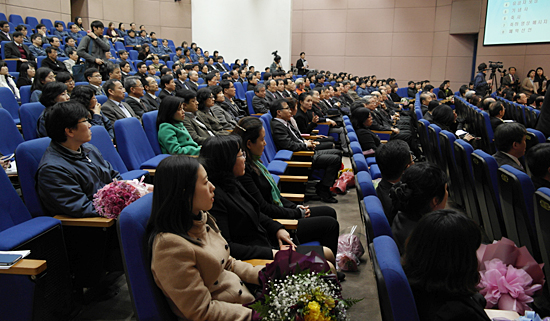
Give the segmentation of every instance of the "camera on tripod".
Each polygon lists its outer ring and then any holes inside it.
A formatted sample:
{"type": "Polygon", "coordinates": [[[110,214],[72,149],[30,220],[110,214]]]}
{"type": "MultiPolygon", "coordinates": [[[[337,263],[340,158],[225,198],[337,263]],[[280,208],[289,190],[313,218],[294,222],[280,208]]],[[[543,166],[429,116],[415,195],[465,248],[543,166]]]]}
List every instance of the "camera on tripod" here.
{"type": "Polygon", "coordinates": [[[503,68],[503,63],[501,62],[497,62],[489,61],[489,69],[492,69],[493,71],[499,69],[503,68]]]}

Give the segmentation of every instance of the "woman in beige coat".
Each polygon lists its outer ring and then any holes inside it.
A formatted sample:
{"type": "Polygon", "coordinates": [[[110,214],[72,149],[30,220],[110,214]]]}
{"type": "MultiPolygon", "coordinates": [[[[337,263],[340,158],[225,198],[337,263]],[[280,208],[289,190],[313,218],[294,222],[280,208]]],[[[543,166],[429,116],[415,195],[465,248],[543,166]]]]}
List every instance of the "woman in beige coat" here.
{"type": "Polygon", "coordinates": [[[156,169],[152,214],[147,227],[148,242],[152,257],[151,268],[155,282],[165,295],[172,310],[180,320],[251,320],[252,310],[242,305],[251,302],[255,299],[243,282],[259,284],[258,273],[264,266],[254,267],[247,263],[231,258],[228,244],[221,234],[213,218],[207,211],[212,207],[215,188],[209,181],[205,170],[196,160],[184,155],[175,155],[163,160],[156,169]]]}
{"type": "Polygon", "coordinates": [[[528,97],[534,93],[535,89],[534,81],[535,75],[535,70],[530,70],[527,75],[527,77],[522,80],[521,85],[520,92],[526,94],[527,96],[528,97]]]}

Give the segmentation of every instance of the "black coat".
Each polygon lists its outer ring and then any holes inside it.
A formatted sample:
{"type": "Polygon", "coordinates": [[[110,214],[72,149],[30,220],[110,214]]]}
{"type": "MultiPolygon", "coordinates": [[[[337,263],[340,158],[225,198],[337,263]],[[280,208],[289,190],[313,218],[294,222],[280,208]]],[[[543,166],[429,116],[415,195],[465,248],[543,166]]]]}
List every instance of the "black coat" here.
{"type": "Polygon", "coordinates": [[[281,122],[275,119],[271,121],[272,136],[277,149],[283,149],[287,150],[296,151],[309,150],[306,146],[298,130],[294,130],[294,135],[292,134],[291,129],[286,126],[281,122]]]}
{"type": "MultiPolygon", "coordinates": [[[[6,60],[8,58],[20,58],[22,57],[17,45],[12,41],[13,42],[7,43],[5,45],[4,52],[6,60]]],[[[26,59],[30,61],[34,61],[36,57],[34,57],[27,46],[28,45],[23,44],[22,47],[26,55],[26,59]]],[[[20,66],[22,62],[18,60],[17,65],[17,71],[19,71],[20,66]]]]}
{"type": "Polygon", "coordinates": [[[230,186],[216,185],[214,201],[213,207],[209,212],[216,218],[216,222],[223,236],[230,246],[231,252],[231,256],[240,260],[255,259],[272,259],[273,255],[272,250],[276,244],[276,236],[277,231],[284,228],[281,224],[273,220],[264,214],[260,212],[260,207],[258,203],[242,186],[238,181],[230,186]]]}
{"type": "Polygon", "coordinates": [[[374,133],[369,129],[365,128],[360,128],[356,129],[356,134],[360,144],[363,151],[366,151],[370,149],[376,150],[376,149],[380,144],[380,138],[374,133]]]}
{"type": "Polygon", "coordinates": [[[478,321],[488,321],[490,320],[484,310],[485,300],[481,295],[469,296],[451,296],[443,294],[430,294],[420,289],[412,288],[420,320],[425,321],[457,321],[461,320],[478,321]]]}
{"type": "Polygon", "coordinates": [[[313,113],[311,109],[305,112],[300,108],[298,108],[297,112],[294,118],[297,124],[298,128],[302,134],[311,134],[312,130],[313,130],[317,127],[317,123],[312,122],[313,117],[313,113]]]}

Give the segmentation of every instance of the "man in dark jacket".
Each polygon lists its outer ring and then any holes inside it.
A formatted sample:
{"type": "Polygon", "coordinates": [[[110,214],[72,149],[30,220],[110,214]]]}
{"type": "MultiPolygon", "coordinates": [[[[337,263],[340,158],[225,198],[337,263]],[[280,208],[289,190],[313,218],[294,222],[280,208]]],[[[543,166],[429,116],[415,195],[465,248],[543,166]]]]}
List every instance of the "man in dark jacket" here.
{"type": "Polygon", "coordinates": [[[76,217],[89,217],[98,216],[93,204],[93,195],[105,185],[110,183],[115,179],[123,179],[120,175],[102,156],[96,147],[88,143],[91,139],[90,124],[88,118],[90,112],[79,103],[69,101],[54,105],[46,115],[46,128],[49,136],[52,140],[40,162],[37,173],[37,186],[38,194],[48,215],[54,215],[61,214],[76,217]]]}
{"type": "Polygon", "coordinates": [[[9,43],[5,44],[4,53],[6,58],[18,58],[17,65],[17,70],[18,72],[20,67],[21,63],[29,61],[34,61],[35,58],[27,46],[24,43],[23,45],[24,37],[23,33],[16,31],[12,36],[13,41],[9,43]]]}
{"type": "Polygon", "coordinates": [[[495,144],[498,152],[492,155],[500,167],[504,165],[509,165],[521,171],[526,172],[523,157],[526,150],[526,138],[527,132],[525,126],[519,123],[506,123],[499,126],[495,132],[494,139],[495,137],[495,144]]]}
{"type": "Polygon", "coordinates": [[[341,151],[333,149],[315,150],[315,146],[319,144],[310,140],[305,140],[301,137],[301,133],[290,123],[292,113],[285,99],[277,99],[271,104],[270,112],[273,118],[271,122],[272,135],[275,144],[278,149],[284,149],[294,151],[315,151],[312,161],[312,168],[317,169],[324,169],[325,173],[323,177],[316,187],[316,191],[323,202],[334,203],[338,202],[331,194],[330,189],[337,177],[341,164],[341,151]]]}
{"type": "Polygon", "coordinates": [[[104,27],[103,22],[96,20],[91,23],[91,28],[92,32],[89,32],[87,36],[83,37],[78,46],[77,51],[78,55],[86,60],[88,67],[95,67],[101,70],[100,66],[104,64],[107,59],[105,53],[110,51],[110,47],[109,40],[103,37],[104,27]]]}

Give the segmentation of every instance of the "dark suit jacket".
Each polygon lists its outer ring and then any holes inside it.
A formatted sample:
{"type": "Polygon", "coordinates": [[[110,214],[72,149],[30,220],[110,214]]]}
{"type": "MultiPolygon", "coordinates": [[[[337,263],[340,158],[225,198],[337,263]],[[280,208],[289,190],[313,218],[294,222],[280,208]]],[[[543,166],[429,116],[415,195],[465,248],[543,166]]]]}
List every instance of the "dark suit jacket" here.
{"type": "MultiPolygon", "coordinates": [[[[120,108],[120,107],[116,105],[109,98],[102,106],[101,110],[103,113],[110,121],[113,125],[114,126],[115,121],[119,119],[127,118],[120,108]]],[[[132,117],[136,117],[141,123],[141,117],[136,115],[133,110],[127,103],[123,102],[122,103],[124,106],[128,111],[132,117]]]]}
{"type": "Polygon", "coordinates": [[[380,138],[369,129],[365,128],[360,128],[356,129],[356,134],[358,138],[360,144],[363,151],[366,151],[370,149],[376,150],[376,149],[380,144],[380,138]]]}
{"type": "Polygon", "coordinates": [[[272,250],[275,243],[274,237],[278,230],[284,228],[281,224],[277,222],[260,212],[260,208],[258,202],[251,196],[246,191],[238,181],[231,184],[216,184],[216,187],[213,208],[208,212],[216,218],[216,222],[223,236],[230,246],[232,256],[237,259],[243,260],[255,258],[269,259],[273,258],[272,250]]]}
{"type": "Polygon", "coordinates": [[[371,111],[371,114],[373,118],[373,124],[371,125],[371,129],[374,130],[384,131],[391,130],[392,126],[389,120],[389,115],[379,108],[375,109],[377,110],[371,111]]]}
{"type": "Polygon", "coordinates": [[[144,93],[146,94],[142,97],[142,101],[143,100],[147,101],[148,104],[155,109],[158,109],[160,105],[160,100],[157,96],[158,101],[154,99],[147,93],[144,93]]]}
{"type": "Polygon", "coordinates": [[[506,85],[513,89],[515,90],[513,91],[517,91],[519,83],[519,77],[518,79],[516,75],[513,76],[509,74],[506,75],[506,76],[502,78],[502,86],[504,86],[506,85]],[[513,80],[510,78],[513,77],[513,80]]]}
{"type": "Polygon", "coordinates": [[[142,99],[143,106],[142,104],[141,104],[136,100],[134,98],[128,97],[125,101],[131,108],[134,112],[137,115],[141,117],[145,113],[151,111],[158,109],[157,108],[152,106],[144,99],[142,99]]]}
{"type": "Polygon", "coordinates": [[[302,59],[300,58],[299,58],[296,63],[296,67],[298,70],[298,75],[305,75],[307,73],[307,69],[305,67],[302,59]]]}
{"type": "Polygon", "coordinates": [[[0,32],[0,41],[12,41],[13,39],[12,34],[9,34],[11,39],[10,39],[2,32],[0,32]]]}
{"type": "Polygon", "coordinates": [[[280,98],[280,97],[277,93],[273,93],[268,90],[266,90],[266,94],[265,99],[269,102],[271,102],[280,98]]]}
{"type": "Polygon", "coordinates": [[[301,138],[301,134],[298,130],[292,129],[286,126],[281,122],[273,118],[271,122],[271,127],[273,140],[277,148],[280,149],[295,151],[309,150],[301,138]],[[294,136],[291,131],[291,130],[294,132],[294,136]]]}
{"type": "Polygon", "coordinates": [[[183,123],[192,138],[197,144],[202,145],[207,138],[211,137],[207,130],[206,123],[204,128],[197,123],[197,122],[192,120],[194,117],[190,115],[191,113],[186,111],[185,115],[185,119],[184,117],[183,123]]]}
{"type": "Polygon", "coordinates": [[[495,131],[498,126],[504,123],[502,120],[502,119],[495,117],[490,117],[490,121],[493,132],[495,131]]]}
{"type": "Polygon", "coordinates": [[[543,104],[541,108],[541,113],[539,117],[539,119],[537,123],[536,129],[542,132],[546,136],[544,137],[549,137],[550,135],[550,90],[547,90],[543,104]]]}
{"type": "Polygon", "coordinates": [[[376,188],[376,192],[380,200],[384,210],[387,219],[391,227],[394,218],[397,212],[393,206],[392,200],[390,197],[390,190],[393,184],[386,180],[382,179],[376,188]]]}
{"type": "Polygon", "coordinates": [[[56,74],[60,72],[68,72],[68,71],[64,63],[58,60],[53,61],[48,58],[46,58],[42,60],[41,67],[46,67],[52,69],[55,75],[56,74]]]}
{"type": "Polygon", "coordinates": [[[224,72],[228,72],[229,70],[228,71],[226,67],[225,66],[225,65],[218,63],[216,63],[216,67],[219,71],[224,72]]]}
{"type": "Polygon", "coordinates": [[[189,89],[195,92],[199,91],[198,90],[198,86],[197,84],[190,81],[188,83],[187,81],[187,85],[191,88],[189,89]]]}
{"type": "Polygon", "coordinates": [[[297,124],[298,128],[302,134],[311,134],[312,130],[316,128],[317,124],[313,122],[312,121],[313,117],[313,113],[310,109],[306,112],[302,111],[302,109],[298,108],[297,112],[294,118],[297,124]]]}
{"type": "Polygon", "coordinates": [[[174,81],[176,85],[176,91],[178,90],[182,90],[182,89],[186,90],[190,90],[190,87],[188,82],[182,82],[178,79],[174,79],[174,81]]]}
{"type": "MultiPolygon", "coordinates": [[[[12,42],[5,44],[4,52],[5,56],[5,58],[21,58],[21,54],[16,44],[12,41],[12,42]]],[[[22,46],[27,58],[26,59],[30,61],[34,61],[36,57],[33,56],[29,49],[27,45],[23,44],[22,46]]],[[[19,68],[22,62],[18,60],[17,65],[17,71],[19,71],[19,68]]],[[[1,32],[0,35],[4,35],[1,32]]]]}
{"type": "Polygon", "coordinates": [[[253,108],[255,113],[269,113],[268,102],[265,98],[263,99],[261,98],[256,95],[254,95],[252,101],[253,108]]]}
{"type": "MultiPolygon", "coordinates": [[[[495,159],[499,167],[500,167],[504,165],[509,165],[520,171],[525,172],[525,167],[522,163],[523,167],[523,168],[518,165],[514,160],[507,155],[500,151],[499,151],[492,155],[495,159]]],[[[520,163],[522,162],[520,158],[520,163]]]]}
{"type": "Polygon", "coordinates": [[[166,97],[169,96],[173,96],[173,92],[171,95],[166,89],[162,89],[159,94],[159,97],[161,101],[166,97]]]}

